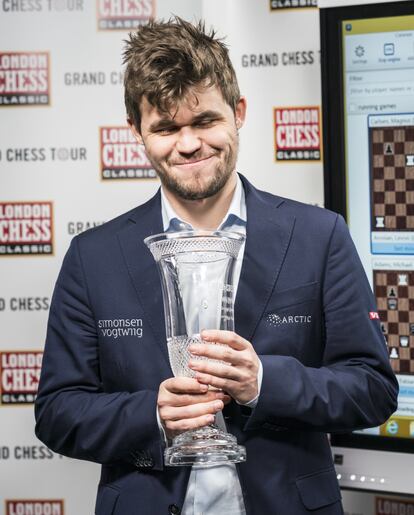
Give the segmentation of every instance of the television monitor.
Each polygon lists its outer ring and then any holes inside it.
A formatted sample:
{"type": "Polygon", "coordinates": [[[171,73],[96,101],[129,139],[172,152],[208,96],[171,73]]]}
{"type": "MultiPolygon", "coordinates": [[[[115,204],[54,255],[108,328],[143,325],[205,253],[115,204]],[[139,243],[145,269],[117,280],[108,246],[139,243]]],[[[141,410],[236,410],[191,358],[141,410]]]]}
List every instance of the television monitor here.
{"type": "Polygon", "coordinates": [[[331,434],[331,441],[340,487],[347,488],[414,494],[414,1],[320,8],[324,164],[325,207],[340,213],[345,217],[376,298],[381,325],[388,348],[390,362],[400,386],[397,411],[381,426],[345,434],[331,434]]]}

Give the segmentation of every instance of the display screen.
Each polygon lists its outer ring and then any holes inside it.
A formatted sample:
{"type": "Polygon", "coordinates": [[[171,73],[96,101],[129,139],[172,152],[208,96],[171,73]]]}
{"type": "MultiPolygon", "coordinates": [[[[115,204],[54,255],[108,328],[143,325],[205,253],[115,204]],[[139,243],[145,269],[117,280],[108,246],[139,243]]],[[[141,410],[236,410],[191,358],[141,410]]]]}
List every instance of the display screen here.
{"type": "Polygon", "coordinates": [[[356,432],[380,437],[414,439],[414,15],[390,17],[346,20],[341,23],[342,34],[346,185],[347,222],[376,298],[382,330],[388,348],[390,363],[398,378],[400,389],[397,412],[382,426],[356,432]]]}

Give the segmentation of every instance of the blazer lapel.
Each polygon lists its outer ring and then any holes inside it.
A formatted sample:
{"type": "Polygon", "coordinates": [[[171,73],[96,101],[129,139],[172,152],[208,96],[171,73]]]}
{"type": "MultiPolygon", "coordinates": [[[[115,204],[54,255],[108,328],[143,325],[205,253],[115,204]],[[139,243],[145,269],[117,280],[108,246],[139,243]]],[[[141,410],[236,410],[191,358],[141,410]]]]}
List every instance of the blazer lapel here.
{"type": "Polygon", "coordinates": [[[129,218],[129,226],[118,233],[119,240],[124,258],[133,284],[144,311],[148,323],[158,343],[165,358],[169,364],[167,348],[161,284],[156,262],[143,240],[148,236],[163,232],[163,228],[160,203],[160,191],[145,204],[132,211],[129,218]]]}
{"type": "Polygon", "coordinates": [[[294,217],[283,213],[283,209],[279,209],[284,204],[284,199],[276,197],[279,201],[275,203],[274,196],[270,202],[266,194],[255,189],[245,178],[241,176],[245,188],[247,215],[246,244],[240,279],[235,302],[235,331],[251,342],[257,326],[262,316],[278,278],[290,241],[295,221],[294,217]]]}

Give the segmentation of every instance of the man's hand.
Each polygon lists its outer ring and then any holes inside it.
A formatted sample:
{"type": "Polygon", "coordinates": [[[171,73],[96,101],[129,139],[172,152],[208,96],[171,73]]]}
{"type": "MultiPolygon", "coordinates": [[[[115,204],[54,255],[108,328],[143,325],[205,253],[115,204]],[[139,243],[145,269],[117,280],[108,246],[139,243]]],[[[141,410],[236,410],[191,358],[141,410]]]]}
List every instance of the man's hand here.
{"type": "Polygon", "coordinates": [[[159,416],[167,437],[170,439],[185,431],[199,428],[213,423],[215,414],[219,411],[231,400],[229,396],[221,392],[209,390],[207,385],[201,384],[194,378],[180,377],[174,377],[163,381],[160,385],[158,396],[157,405],[159,416]]]}
{"type": "Polygon", "coordinates": [[[227,393],[240,404],[246,404],[258,396],[258,383],[259,359],[250,342],[233,332],[218,330],[206,330],[201,333],[201,338],[207,342],[224,344],[227,346],[216,345],[194,344],[188,348],[192,355],[205,357],[226,362],[227,364],[216,363],[203,360],[192,359],[189,363],[190,368],[196,372],[196,378],[199,383],[212,386],[222,390],[227,393]]]}

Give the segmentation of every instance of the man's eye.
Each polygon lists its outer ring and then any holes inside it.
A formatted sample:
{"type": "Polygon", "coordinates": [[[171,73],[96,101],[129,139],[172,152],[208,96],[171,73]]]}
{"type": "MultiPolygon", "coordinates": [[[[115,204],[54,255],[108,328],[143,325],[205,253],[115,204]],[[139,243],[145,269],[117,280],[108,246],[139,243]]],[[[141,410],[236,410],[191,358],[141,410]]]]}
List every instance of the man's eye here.
{"type": "Polygon", "coordinates": [[[214,122],[216,120],[210,119],[203,119],[205,120],[201,120],[196,123],[195,126],[202,127],[206,127],[211,126],[214,122]]]}
{"type": "Polygon", "coordinates": [[[176,131],[177,129],[176,127],[170,126],[172,127],[167,127],[161,128],[157,130],[156,131],[157,134],[170,134],[176,131]]]}

